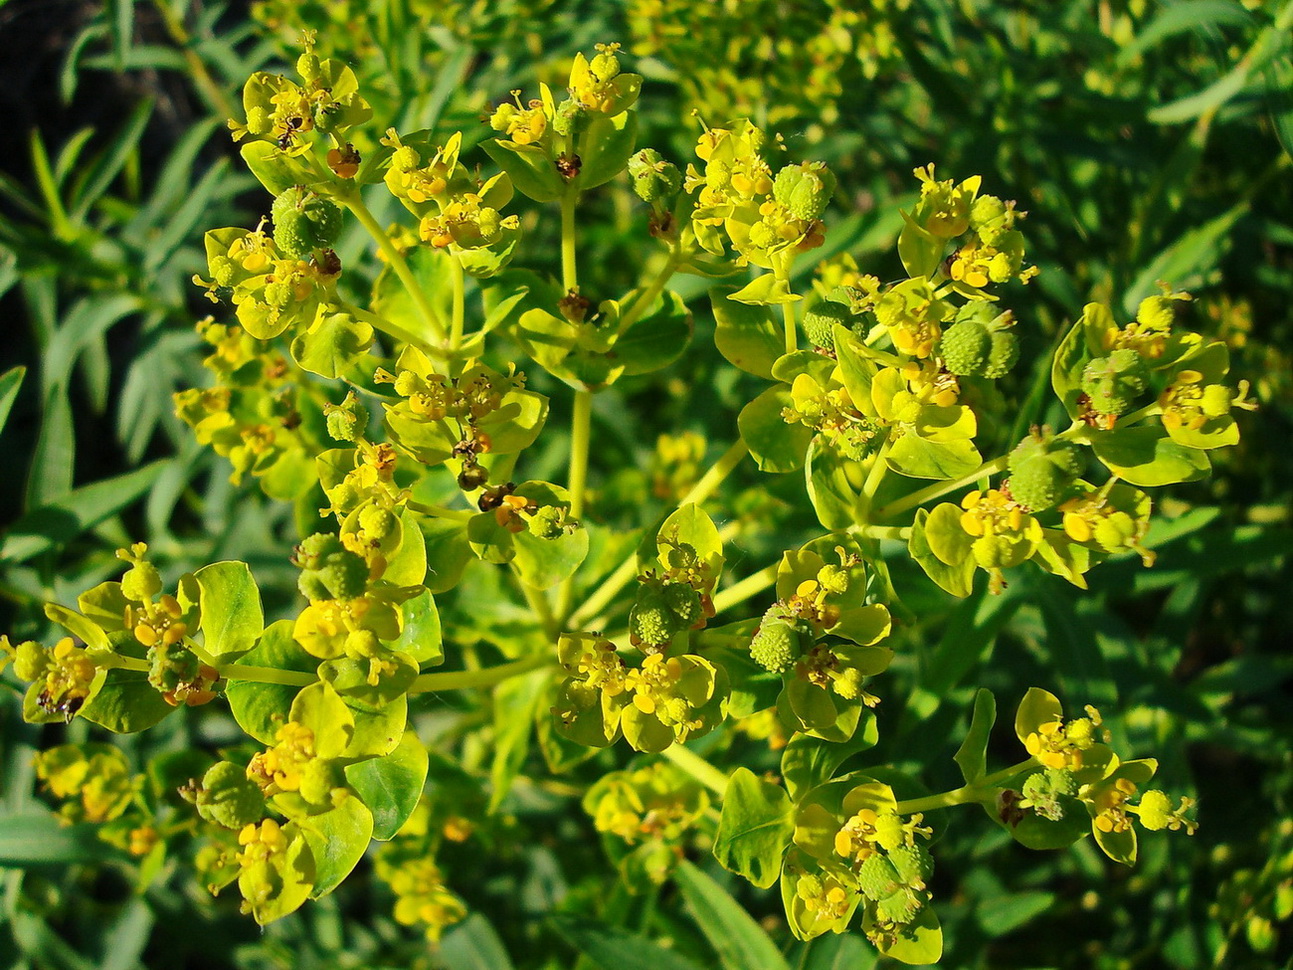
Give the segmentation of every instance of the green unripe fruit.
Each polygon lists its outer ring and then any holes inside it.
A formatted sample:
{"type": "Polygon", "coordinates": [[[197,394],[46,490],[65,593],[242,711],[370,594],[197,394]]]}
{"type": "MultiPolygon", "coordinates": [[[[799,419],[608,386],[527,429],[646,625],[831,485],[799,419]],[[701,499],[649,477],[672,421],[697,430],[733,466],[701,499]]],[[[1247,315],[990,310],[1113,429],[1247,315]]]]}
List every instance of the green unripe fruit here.
{"type": "Polygon", "coordinates": [[[771,672],[780,673],[788,669],[801,654],[803,645],[803,634],[796,623],[770,611],[763,618],[751,642],[750,649],[752,659],[771,672]]]}
{"type": "Polygon", "coordinates": [[[1093,359],[1087,364],[1082,373],[1081,388],[1090,398],[1092,408],[1102,414],[1119,415],[1125,413],[1131,409],[1137,397],[1145,392],[1147,385],[1147,370],[1143,359],[1132,349],[1125,348],[1114,351],[1107,357],[1093,359]]]}
{"type": "Polygon", "coordinates": [[[15,673],[22,681],[35,682],[43,676],[48,666],[48,654],[44,647],[33,641],[25,641],[17,646],[13,664],[15,673]]]}
{"type": "Polygon", "coordinates": [[[366,534],[380,539],[388,536],[396,529],[398,522],[396,515],[390,510],[379,505],[367,505],[360,512],[358,518],[359,527],[366,534]]]}
{"type": "Polygon", "coordinates": [[[841,670],[832,671],[832,688],[837,695],[846,700],[853,700],[862,695],[865,677],[859,669],[854,667],[848,667],[841,670]]]}
{"type": "Polygon", "coordinates": [[[976,198],[971,208],[970,217],[971,224],[984,242],[991,243],[1007,226],[1009,209],[1001,199],[991,195],[981,195],[976,198]]]}
{"type": "Polygon", "coordinates": [[[274,242],[281,252],[290,258],[307,259],[314,251],[330,248],[336,241],[340,233],[342,222],[340,208],[305,187],[295,186],[276,196],[271,211],[274,227],[274,242]]]}
{"type": "Polygon", "coordinates": [[[806,162],[786,166],[777,173],[773,189],[775,200],[789,210],[796,218],[808,221],[819,219],[824,212],[837,184],[834,176],[823,162],[806,162]]]}
{"type": "Polygon", "coordinates": [[[876,910],[877,918],[882,921],[900,925],[908,924],[918,915],[922,907],[922,902],[911,890],[903,888],[879,901],[876,910]]]}
{"type": "Polygon", "coordinates": [[[661,605],[638,605],[633,608],[629,620],[629,632],[642,643],[657,646],[668,643],[673,636],[675,620],[672,613],[661,605]]]}
{"type": "Polygon", "coordinates": [[[836,323],[848,328],[851,326],[853,314],[847,305],[830,300],[825,300],[817,303],[807,310],[800,321],[802,331],[813,346],[833,351],[835,346],[834,327],[836,323]]]}
{"type": "Polygon", "coordinates": [[[343,410],[334,410],[327,415],[326,424],[328,434],[335,440],[345,442],[355,441],[358,429],[358,423],[354,414],[343,410]]]}
{"type": "Polygon", "coordinates": [[[1016,501],[1033,511],[1048,509],[1058,504],[1084,468],[1080,447],[1069,442],[1055,440],[1049,436],[1029,435],[1011,452],[1008,461],[1010,472],[1010,494],[1016,501]]]}
{"type": "Polygon", "coordinates": [[[693,587],[684,583],[673,583],[665,586],[663,591],[664,601],[666,605],[684,627],[689,627],[702,616],[702,607],[699,594],[693,587]]]}
{"type": "Polygon", "coordinates": [[[1141,824],[1148,830],[1157,831],[1166,828],[1174,817],[1169,797],[1163,792],[1159,790],[1148,790],[1142,796],[1139,803],[1139,816],[1141,824]]]}
{"type": "Polygon", "coordinates": [[[665,555],[666,567],[671,570],[684,570],[694,568],[699,561],[695,548],[690,543],[679,543],[668,546],[665,555]]]}
{"type": "Polygon", "coordinates": [[[990,347],[987,359],[982,372],[983,377],[995,380],[1005,376],[1018,360],[1020,355],[1018,337],[1010,330],[997,330],[990,333],[990,347]]]}
{"type": "Polygon", "coordinates": [[[316,573],[334,599],[352,599],[365,593],[370,572],[367,562],[359,556],[347,550],[329,558],[325,566],[316,573]]]}
{"type": "Polygon", "coordinates": [[[190,683],[197,679],[201,665],[195,654],[187,648],[179,645],[168,645],[164,643],[158,643],[149,650],[150,669],[148,675],[148,682],[156,690],[162,693],[168,693],[177,690],[181,685],[190,683]]]}
{"type": "Polygon", "coordinates": [[[567,136],[578,133],[588,112],[580,103],[569,97],[558,105],[553,120],[553,129],[558,135],[567,136]]]}
{"type": "Polygon", "coordinates": [[[887,897],[899,889],[901,881],[894,866],[884,854],[877,852],[868,856],[861,866],[858,876],[859,887],[867,898],[878,901],[887,897]]]}
{"type": "Polygon", "coordinates": [[[126,599],[136,602],[148,602],[162,590],[162,583],[159,573],[151,563],[141,562],[136,564],[123,575],[121,580],[122,592],[126,599]]]}
{"type": "Polygon", "coordinates": [[[330,804],[332,791],[345,784],[344,777],[341,766],[333,762],[316,759],[307,763],[302,770],[298,792],[305,801],[314,805],[330,804]]]}
{"type": "Polygon", "coordinates": [[[663,159],[655,149],[644,149],[631,157],[628,163],[628,170],[633,182],[634,190],[643,201],[650,203],[670,204],[680,191],[682,184],[682,176],[677,166],[663,159]]]}
{"type": "Polygon", "coordinates": [[[828,564],[818,571],[816,578],[820,586],[828,592],[841,595],[847,592],[850,586],[850,577],[847,569],[841,566],[828,564]]]}
{"type": "Polygon", "coordinates": [[[334,554],[346,551],[345,547],[340,538],[334,533],[315,533],[303,540],[297,548],[295,558],[297,565],[304,570],[312,570],[320,568],[328,557],[334,554]]]}
{"type": "Polygon", "coordinates": [[[332,507],[339,513],[344,515],[355,509],[361,500],[360,492],[352,485],[344,481],[326,492],[332,507]]]}
{"type": "Polygon", "coordinates": [[[210,768],[204,776],[196,797],[196,805],[199,815],[206,821],[231,829],[238,830],[261,819],[265,808],[265,800],[258,786],[247,777],[245,769],[230,762],[219,762],[210,768]]]}
{"type": "Polygon", "coordinates": [[[922,845],[916,844],[908,846],[901,846],[890,852],[889,858],[901,882],[912,888],[922,889],[932,874],[934,866],[932,857],[922,845]]]}
{"type": "Polygon", "coordinates": [[[312,602],[316,602],[331,599],[331,593],[318,574],[313,572],[303,572],[298,579],[298,588],[302,595],[312,602]]]}
{"type": "Polygon", "coordinates": [[[956,324],[943,332],[938,350],[948,371],[959,376],[973,376],[979,373],[988,360],[992,346],[992,335],[984,325],[978,321],[969,320],[956,324]]]}

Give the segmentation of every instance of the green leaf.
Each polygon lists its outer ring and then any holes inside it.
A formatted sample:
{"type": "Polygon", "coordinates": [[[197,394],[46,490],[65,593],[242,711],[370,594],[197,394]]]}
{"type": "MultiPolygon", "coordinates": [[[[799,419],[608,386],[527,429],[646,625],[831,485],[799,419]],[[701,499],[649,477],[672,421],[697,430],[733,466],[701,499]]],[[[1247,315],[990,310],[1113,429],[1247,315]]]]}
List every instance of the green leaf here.
{"type": "Polygon", "coordinates": [[[315,871],[309,898],[315,899],[328,894],[338,887],[356,866],[371,842],[374,825],[373,815],[358,798],[348,797],[332,810],[324,813],[299,819],[297,823],[314,857],[315,871]]]}
{"type": "Polygon", "coordinates": [[[318,181],[318,174],[302,158],[286,155],[270,142],[256,141],[242,145],[240,153],[249,170],[271,195],[277,196],[293,186],[310,186],[318,181]]]}
{"type": "Polygon", "coordinates": [[[1048,892],[1023,892],[991,896],[981,901],[975,908],[976,918],[986,934],[991,938],[1002,936],[1021,927],[1038,916],[1050,910],[1056,900],[1056,894],[1048,892]]]}
{"type": "Polygon", "coordinates": [[[1154,257],[1137,276],[1124,293],[1123,309],[1130,315],[1134,314],[1141,300],[1158,292],[1158,280],[1167,280],[1177,287],[1195,289],[1207,282],[1209,276],[1219,265],[1229,249],[1229,237],[1235,225],[1249,210],[1249,203],[1245,201],[1206,223],[1188,230],[1154,257]]]}
{"type": "MultiPolygon", "coordinates": [[[[955,596],[962,597],[968,596],[972,590],[976,565],[968,550],[973,539],[958,527],[954,531],[937,523],[932,530],[929,524],[931,513],[923,508],[916,513],[909,539],[909,552],[928,577],[941,588],[955,596]],[[930,540],[932,534],[946,540],[942,545],[945,550],[944,555],[956,561],[950,565],[944,557],[935,554],[930,540]],[[957,557],[955,550],[964,545],[965,554],[957,557]]],[[[944,503],[934,509],[946,508],[959,511],[949,503],[944,503]]]]}
{"type": "Polygon", "coordinates": [[[1042,688],[1030,687],[1026,693],[1017,710],[1015,721],[1015,733],[1021,743],[1026,743],[1026,738],[1031,734],[1036,733],[1041,725],[1051,723],[1062,717],[1062,707],[1057,697],[1042,688]]]}
{"type": "Polygon", "coordinates": [[[495,731],[494,756],[490,773],[492,789],[489,806],[491,812],[496,811],[508,793],[528,754],[535,716],[549,675],[547,671],[536,671],[530,674],[505,681],[495,690],[493,698],[495,731]]]}
{"type": "Polygon", "coordinates": [[[958,438],[947,441],[934,441],[908,432],[895,442],[887,457],[887,464],[893,470],[908,477],[947,480],[958,478],[972,472],[982,464],[982,459],[971,438],[958,438]]]}
{"type": "Polygon", "coordinates": [[[362,704],[354,698],[347,699],[347,705],[354,721],[354,732],[350,743],[342,753],[343,758],[360,759],[383,756],[394,750],[400,742],[407,728],[408,712],[407,695],[402,695],[378,708],[362,704]]]}
{"type": "Polygon", "coordinates": [[[552,923],[559,934],[585,958],[606,970],[704,970],[700,965],[641,936],[634,935],[625,930],[589,920],[565,916],[553,917],[552,923]]]}
{"type": "Polygon", "coordinates": [[[774,943],[743,907],[708,876],[689,862],[683,861],[675,872],[673,877],[680,889],[697,926],[717,952],[723,970],[791,970],[774,943]]]}
{"type": "Polygon", "coordinates": [[[858,480],[858,464],[846,458],[834,447],[824,443],[823,438],[817,437],[810,442],[805,458],[805,471],[808,496],[823,528],[833,530],[846,529],[855,524],[858,493],[854,483],[858,480]]]}
{"type": "MultiPolygon", "coordinates": [[[[791,289],[788,281],[777,278],[773,273],[764,273],[741,289],[728,295],[729,301],[756,306],[787,304],[802,300],[801,296],[796,295],[791,289]]],[[[783,349],[785,338],[783,332],[783,349]]]]}
{"type": "Polygon", "coordinates": [[[418,525],[418,516],[406,509],[402,509],[397,513],[402,527],[399,545],[388,554],[386,566],[381,576],[382,581],[393,585],[407,587],[420,585],[427,575],[427,559],[425,541],[418,525]]]}
{"type": "Polygon", "coordinates": [[[30,511],[10,527],[0,548],[0,559],[16,562],[22,562],[81,535],[128,506],[150,490],[163,471],[172,465],[169,461],[158,461],[115,478],[107,479],[73,490],[62,497],[30,511]]]}
{"type": "Polygon", "coordinates": [[[556,201],[566,192],[566,184],[552,161],[542,149],[533,145],[522,145],[502,139],[483,142],[480,147],[511,179],[517,190],[537,202],[543,203],[556,201]]]}
{"type": "Polygon", "coordinates": [[[765,379],[772,379],[772,366],[785,350],[785,338],[783,326],[766,307],[743,304],[729,299],[736,287],[715,287],[709,291],[716,326],[715,343],[722,356],[737,368],[765,379]]]}
{"type": "Polygon", "coordinates": [[[446,934],[439,947],[439,958],[443,963],[445,970],[513,970],[513,966],[497,933],[487,919],[478,913],[472,913],[462,922],[451,928],[446,934]]]}
{"type": "Polygon", "coordinates": [[[437,607],[430,591],[427,590],[400,605],[403,621],[400,637],[388,644],[391,650],[405,653],[421,666],[435,666],[443,662],[442,628],[437,607]]]}
{"type": "MultiPolygon", "coordinates": [[[[943,945],[942,931],[935,908],[926,906],[914,922],[901,928],[893,946],[878,946],[883,955],[910,965],[936,964],[942,955],[943,945]]],[[[864,929],[869,929],[870,920],[864,920],[864,929]]]]}
{"type": "Polygon", "coordinates": [[[743,408],[738,417],[738,428],[741,436],[761,470],[774,473],[795,471],[804,464],[808,447],[815,433],[803,424],[788,424],[782,417],[782,410],[792,403],[789,386],[779,385],[765,391],[743,408]]]}
{"type": "Polygon", "coordinates": [[[971,723],[964,739],[954,757],[967,784],[975,784],[986,775],[986,751],[992,729],[996,720],[996,704],[994,695],[986,689],[981,688],[976,692],[971,723]]]}
{"type": "Polygon", "coordinates": [[[912,279],[933,276],[942,261],[945,243],[917,224],[908,213],[902,212],[904,224],[898,239],[898,254],[908,275],[912,279]]]}
{"type": "Polygon", "coordinates": [[[756,777],[748,768],[740,767],[730,776],[723,799],[722,812],[713,848],[714,855],[724,868],[743,876],[759,888],[768,888],[779,879],[783,854],[790,843],[794,827],[794,809],[785,789],[756,777]]]}
{"type": "Polygon", "coordinates": [[[16,399],[26,373],[26,367],[18,366],[10,369],[0,376],[0,433],[4,429],[13,405],[16,399]]]}
{"type": "MultiPolygon", "coordinates": [[[[623,365],[623,373],[628,376],[644,374],[664,368],[679,359],[687,348],[692,335],[692,317],[680,295],[666,289],[660,299],[647,309],[646,313],[616,340],[613,351],[623,365]]],[[[622,304],[625,308],[630,305],[630,299],[641,297],[643,291],[635,290],[627,294],[622,304]]]]}
{"type": "Polygon", "coordinates": [[[1211,469],[1211,462],[1204,451],[1182,445],[1172,440],[1161,425],[1116,428],[1107,432],[1091,434],[1092,446],[1097,458],[1117,476],[1131,485],[1149,487],[1201,480],[1211,469]]]}
{"type": "Polygon", "coordinates": [[[831,779],[842,763],[854,754],[874,746],[878,740],[878,730],[874,714],[867,710],[864,722],[851,738],[842,743],[830,742],[803,734],[795,734],[784,748],[781,761],[781,772],[791,798],[798,800],[808,792],[831,779]]]}
{"type": "Polygon", "coordinates": [[[274,745],[278,728],[286,722],[294,699],[301,688],[297,686],[269,684],[239,679],[238,663],[297,672],[315,674],[320,661],[306,652],[292,637],[293,623],[289,620],[279,620],[269,626],[253,649],[225,668],[224,674],[228,681],[226,697],[235,720],[247,734],[264,744],[274,745]]]}
{"type": "Polygon", "coordinates": [[[577,150],[581,164],[579,173],[571,184],[573,188],[583,191],[606,183],[625,168],[635,148],[637,128],[637,112],[625,111],[612,117],[596,116],[579,135],[577,150]]]}
{"type": "Polygon", "coordinates": [[[101,689],[80,709],[80,716],[115,733],[122,734],[138,732],[154,726],[175,710],[148,681],[147,674],[141,671],[109,669],[101,689]]]}
{"type": "Polygon", "coordinates": [[[204,566],[193,575],[199,587],[200,624],[206,651],[215,658],[231,658],[249,650],[264,631],[264,619],[259,590],[247,564],[234,561],[224,561],[204,566]]]}
{"type": "Polygon", "coordinates": [[[372,837],[380,841],[391,840],[414,811],[422,794],[428,770],[428,755],[425,747],[410,727],[405,732],[398,746],[389,754],[347,766],[345,772],[347,781],[372,813],[373,825],[372,837]]]}
{"type": "Polygon", "coordinates": [[[365,355],[373,340],[372,326],[345,313],[323,313],[307,331],[292,340],[290,348],[292,356],[303,369],[328,379],[337,379],[346,376],[354,364],[365,355]]]}
{"type": "Polygon", "coordinates": [[[51,812],[32,812],[0,815],[0,867],[22,869],[38,866],[64,866],[75,863],[88,863],[115,857],[118,852],[97,837],[98,827],[92,824],[68,825],[58,816],[51,812]]]}

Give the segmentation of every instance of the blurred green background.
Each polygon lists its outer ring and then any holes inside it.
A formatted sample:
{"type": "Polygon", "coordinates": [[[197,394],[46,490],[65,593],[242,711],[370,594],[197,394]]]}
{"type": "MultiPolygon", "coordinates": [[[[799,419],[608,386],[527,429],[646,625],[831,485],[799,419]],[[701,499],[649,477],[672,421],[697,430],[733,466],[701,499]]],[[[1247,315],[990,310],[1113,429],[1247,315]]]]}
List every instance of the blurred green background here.
{"type": "MultiPolygon", "coordinates": [[[[840,177],[825,252],[851,252],[864,272],[896,277],[897,210],[914,199],[913,167],[934,161],[942,178],[983,174],[985,192],[1018,200],[1039,280],[1012,298],[1035,370],[1012,378],[1023,421],[1049,420],[1042,396],[1029,393],[1060,333],[1090,299],[1110,302],[1126,320],[1160,279],[1194,294],[1183,323],[1230,345],[1233,375],[1251,380],[1261,404],[1208,482],[1170,489],[1151,539],[1157,565],[1124,558],[1095,570],[1086,595],[1042,574],[1021,574],[1002,596],[949,601],[896,549],[890,565],[903,600],[894,669],[884,677],[879,746],[865,758],[916,773],[934,789],[956,784],[952,762],[975,686],[989,687],[1008,711],[1031,683],[1054,690],[1071,710],[1095,702],[1126,749],[1160,759],[1163,788],[1198,795],[1200,830],[1193,838],[1146,837],[1134,871],[1111,864],[1085,842],[1063,853],[1028,853],[971,810],[952,814],[936,848],[935,901],[947,931],[946,968],[1281,968],[1293,961],[1293,733],[1290,503],[1293,459],[1293,2],[1218,0],[874,0],[870,3],[751,0],[500,0],[266,0],[256,3],[11,0],[0,5],[0,371],[0,455],[0,628],[19,638],[46,634],[41,602],[64,602],[117,571],[114,549],[143,538],[170,577],[221,557],[247,560],[280,614],[295,594],[286,552],[297,539],[290,509],[228,482],[225,463],[197,445],[170,410],[173,390],[203,383],[195,320],[211,310],[188,278],[205,268],[201,233],[221,225],[253,226],[270,201],[240,164],[225,127],[249,72],[291,65],[301,28],[318,30],[318,49],[354,65],[380,128],[464,130],[469,145],[488,134],[480,115],[514,89],[562,82],[573,53],[619,40],[630,68],[644,75],[640,142],[685,165],[701,127],[744,115],[780,134],[792,158],[823,158],[840,177]]],[[[210,899],[178,852],[151,873],[80,826],[59,828],[33,778],[33,751],[91,735],[85,724],[36,727],[20,721],[17,682],[4,674],[0,696],[0,967],[572,967],[579,927],[602,918],[617,877],[577,799],[590,782],[627,759],[613,750],[555,779],[536,746],[500,814],[440,854],[447,881],[473,911],[438,950],[391,918],[392,895],[365,863],[339,892],[260,932],[229,898],[210,899]]],[[[712,346],[704,279],[677,282],[698,317],[694,348],[674,370],[623,382],[597,399],[593,479],[603,520],[629,528],[666,509],[651,484],[663,472],[656,437],[694,431],[716,456],[734,437],[735,415],[758,383],[724,365],[712,346]]],[[[624,180],[589,199],[580,261],[593,296],[632,287],[649,246],[644,215],[624,180]]],[[[728,492],[727,511],[750,519],[737,540],[750,572],[812,532],[801,483],[743,469],[728,492]]],[[[486,782],[489,699],[432,698],[420,733],[446,756],[442,790],[459,811],[486,782]]],[[[716,954],[674,888],[624,898],[618,922],[711,966],[716,954]]],[[[236,737],[226,714],[211,709],[119,743],[140,764],[160,752],[224,746],[236,737]]],[[[532,385],[553,396],[553,420],[531,459],[535,478],[565,461],[567,397],[535,374],[532,385]]],[[[517,265],[554,270],[555,213],[521,205],[527,236],[517,265]]],[[[836,941],[790,951],[795,967],[870,966],[869,948],[836,941]]],[[[780,901],[725,878],[709,859],[709,870],[782,942],[780,901]]],[[[378,266],[354,232],[340,244],[349,284],[362,291],[378,266]]],[[[765,744],[732,737],[733,754],[757,772],[777,767],[765,744]]],[[[487,645],[489,625],[450,597],[441,609],[487,645]]]]}

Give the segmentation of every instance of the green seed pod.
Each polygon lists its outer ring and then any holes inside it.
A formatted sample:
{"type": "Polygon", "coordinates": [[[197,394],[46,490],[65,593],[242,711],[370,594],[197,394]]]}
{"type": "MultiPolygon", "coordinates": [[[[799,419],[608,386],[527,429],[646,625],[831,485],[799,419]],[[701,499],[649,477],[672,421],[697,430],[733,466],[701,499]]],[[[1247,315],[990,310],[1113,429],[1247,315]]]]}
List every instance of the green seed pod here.
{"type": "Polygon", "coordinates": [[[682,187],[682,176],[677,166],[663,159],[661,155],[653,149],[644,149],[631,157],[628,163],[628,170],[633,182],[634,190],[644,202],[669,206],[673,201],[682,187]]]}
{"type": "Polygon", "coordinates": [[[192,651],[181,645],[168,645],[163,642],[151,647],[148,654],[150,665],[147,682],[158,692],[167,693],[177,690],[181,685],[193,682],[200,675],[201,663],[192,651]]]}
{"type": "Polygon", "coordinates": [[[982,372],[983,377],[995,380],[1005,376],[1018,360],[1020,355],[1019,343],[1016,335],[1011,330],[995,330],[990,335],[990,347],[987,359],[982,372]]]}
{"type": "Polygon", "coordinates": [[[565,136],[577,135],[582,128],[588,113],[585,107],[571,97],[558,104],[553,121],[553,129],[558,135],[565,136]]]}
{"type": "Polygon", "coordinates": [[[43,646],[33,641],[26,641],[17,645],[13,665],[14,672],[22,680],[28,682],[34,682],[43,677],[48,667],[48,653],[43,646]]]}
{"type": "Polygon", "coordinates": [[[674,614],[682,626],[689,627],[697,621],[702,616],[702,606],[698,592],[690,585],[683,583],[671,583],[664,586],[663,593],[665,604],[674,614]]]}
{"type": "Polygon", "coordinates": [[[343,481],[327,491],[328,499],[332,506],[339,514],[346,515],[360,504],[361,498],[359,491],[351,484],[343,481]]]}
{"type": "Polygon", "coordinates": [[[340,233],[342,222],[340,208],[305,187],[295,186],[276,196],[271,210],[274,226],[274,242],[281,252],[290,258],[306,259],[315,251],[330,248],[336,241],[340,233]]]}
{"type": "Polygon", "coordinates": [[[803,648],[803,635],[797,623],[778,614],[774,606],[763,618],[751,642],[750,649],[752,659],[771,672],[780,673],[789,668],[800,655],[803,648]]]}
{"type": "Polygon", "coordinates": [[[1021,788],[1024,798],[1031,802],[1034,810],[1039,816],[1052,821],[1061,821],[1064,817],[1064,809],[1059,793],[1055,791],[1046,772],[1040,771],[1028,776],[1021,788]]]}
{"type": "Polygon", "coordinates": [[[336,553],[346,551],[341,539],[335,533],[315,533],[303,540],[297,548],[295,556],[296,563],[301,569],[312,570],[320,568],[328,557],[336,553]]]}
{"type": "Polygon", "coordinates": [[[365,593],[370,572],[367,561],[349,550],[331,556],[317,574],[335,599],[352,599],[365,593]]]}
{"type": "Polygon", "coordinates": [[[922,844],[915,844],[907,846],[901,846],[889,852],[889,860],[893,865],[901,882],[911,888],[922,889],[932,874],[934,866],[932,857],[922,844]]]}
{"type": "Polygon", "coordinates": [[[679,543],[668,546],[665,558],[667,568],[671,570],[684,570],[694,568],[699,562],[695,548],[690,543],[679,543]]]}
{"type": "Polygon", "coordinates": [[[938,350],[948,371],[959,376],[973,376],[979,373],[987,363],[992,349],[992,335],[983,324],[972,320],[955,324],[943,332],[938,350]]]}
{"type": "Polygon", "coordinates": [[[642,643],[654,646],[666,645],[673,636],[675,620],[673,614],[662,605],[635,605],[629,619],[629,632],[642,643]]]}
{"type": "Polygon", "coordinates": [[[785,166],[778,172],[774,184],[774,198],[791,212],[796,218],[808,221],[819,219],[825,211],[836,186],[835,177],[823,162],[807,162],[785,166]]]}
{"type": "Polygon", "coordinates": [[[332,599],[331,593],[318,574],[314,572],[307,571],[302,573],[298,578],[298,589],[311,603],[332,599]]]}
{"type": "Polygon", "coordinates": [[[335,410],[327,414],[326,425],[328,434],[335,440],[343,442],[350,442],[355,440],[358,430],[358,423],[354,413],[343,410],[335,410]]]}
{"type": "Polygon", "coordinates": [[[1014,499],[1032,511],[1039,511],[1051,508],[1060,503],[1085,466],[1079,446],[1065,441],[1056,441],[1051,435],[1030,435],[1021,441],[1010,454],[1008,461],[1010,472],[1010,493],[1014,499]]]}
{"type": "Polygon", "coordinates": [[[1087,364],[1082,373],[1081,388],[1089,397],[1093,409],[1104,414],[1119,415],[1131,410],[1137,398],[1145,392],[1147,385],[1147,371],[1143,359],[1132,349],[1124,348],[1114,351],[1107,357],[1093,359],[1087,364]]]}
{"type": "Polygon", "coordinates": [[[901,887],[901,881],[895,868],[886,855],[877,852],[868,856],[861,866],[858,875],[858,882],[863,894],[873,901],[878,901],[892,894],[901,887]]]}
{"type": "Polygon", "coordinates": [[[219,762],[210,768],[204,776],[196,796],[196,806],[199,814],[204,820],[226,828],[238,830],[261,819],[265,809],[265,800],[258,786],[247,777],[245,769],[230,762],[219,762]]]}
{"type": "Polygon", "coordinates": [[[904,925],[910,922],[919,914],[923,905],[919,897],[909,889],[902,888],[878,902],[876,910],[877,918],[882,921],[900,925],[904,925]]]}
{"type": "Polygon", "coordinates": [[[361,530],[368,535],[380,539],[386,538],[397,528],[398,520],[395,514],[391,510],[376,504],[370,504],[361,510],[358,517],[358,523],[361,530]]]}
{"type": "Polygon", "coordinates": [[[831,300],[824,300],[815,304],[805,312],[800,321],[802,331],[813,346],[827,350],[833,351],[835,346],[834,327],[837,323],[847,328],[851,326],[853,316],[848,306],[831,300]]]}

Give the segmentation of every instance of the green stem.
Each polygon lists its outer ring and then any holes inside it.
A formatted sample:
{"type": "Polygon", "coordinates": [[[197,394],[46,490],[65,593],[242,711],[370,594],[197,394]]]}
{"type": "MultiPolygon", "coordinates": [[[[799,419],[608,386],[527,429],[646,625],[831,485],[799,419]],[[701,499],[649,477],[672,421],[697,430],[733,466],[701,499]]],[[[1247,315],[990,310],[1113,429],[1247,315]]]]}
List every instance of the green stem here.
{"type": "Polygon", "coordinates": [[[971,484],[981,478],[993,475],[1005,469],[1007,465],[1007,455],[1002,457],[986,462],[973,471],[952,481],[935,483],[925,488],[921,489],[876,510],[873,517],[876,521],[890,518],[933,499],[938,498],[971,484]]]}
{"type": "Polygon", "coordinates": [[[716,593],[713,598],[713,605],[717,614],[748,599],[776,583],[778,564],[772,564],[759,571],[716,593]]]}
{"type": "Polygon", "coordinates": [[[568,479],[568,487],[571,498],[570,514],[576,519],[581,518],[584,512],[587,471],[590,445],[592,396],[593,392],[585,389],[575,392],[571,431],[571,444],[568,479]]]}
{"type": "Polygon", "coordinates": [[[721,797],[726,793],[728,776],[689,749],[679,744],[673,744],[662,753],[665,758],[700,782],[721,797]]]}
{"type": "Polygon", "coordinates": [[[911,527],[894,527],[863,525],[849,527],[848,531],[852,534],[874,539],[887,539],[905,541],[909,539],[912,531],[911,527]]]}
{"type": "Polygon", "coordinates": [[[1123,416],[1118,419],[1117,424],[1120,427],[1125,427],[1136,423],[1146,418],[1158,415],[1162,413],[1162,406],[1156,401],[1149,405],[1123,416]]]}
{"type": "Polygon", "coordinates": [[[480,687],[493,686],[501,682],[554,664],[554,660],[546,653],[525,658],[497,666],[465,671],[423,674],[414,680],[409,689],[410,694],[480,687]]]}
{"type": "Polygon", "coordinates": [[[782,304],[783,321],[785,337],[785,354],[794,353],[797,349],[797,330],[793,303],[787,302],[782,304]]]}
{"type": "Polygon", "coordinates": [[[881,483],[887,472],[887,457],[892,447],[892,440],[887,438],[875,455],[859,496],[858,510],[863,518],[870,519],[872,505],[881,483]]]}
{"type": "Polygon", "coordinates": [[[465,315],[465,276],[463,267],[459,258],[450,254],[449,258],[452,266],[452,313],[449,346],[451,354],[456,353],[461,345],[464,331],[465,315]]]}
{"type": "Polygon", "coordinates": [[[517,585],[542,626],[549,641],[555,643],[560,631],[560,626],[556,619],[546,595],[543,591],[527,584],[513,562],[512,567],[512,573],[517,585]]]}
{"type": "Polygon", "coordinates": [[[338,193],[337,200],[348,208],[374,240],[426,323],[437,339],[443,343],[446,338],[445,328],[432,306],[424,289],[414,275],[406,259],[363,201],[358,191],[354,189],[348,192],[338,193]]]}
{"type": "Polygon", "coordinates": [[[680,249],[675,246],[665,264],[646,289],[636,299],[628,311],[619,321],[619,332],[624,333],[637,322],[663,291],[668,282],[675,273],[682,256],[680,249]]]}
{"type": "Polygon", "coordinates": [[[578,290],[576,254],[575,211],[578,198],[578,192],[570,190],[561,198],[561,231],[563,287],[568,291],[578,290]]]}
{"type": "MultiPolygon", "coordinates": [[[[601,585],[593,595],[577,610],[566,619],[569,624],[576,627],[599,615],[622,589],[637,575],[638,569],[636,552],[628,557],[601,585]]],[[[727,450],[678,503],[679,508],[689,504],[700,504],[709,497],[748,453],[748,449],[743,441],[738,440],[727,450]]]]}
{"type": "Polygon", "coordinates": [[[895,811],[902,816],[963,804],[983,802],[990,798],[995,799],[1001,783],[1029,768],[1039,764],[1035,758],[1030,757],[1024,761],[986,776],[973,784],[939,794],[898,802],[895,811]]]}
{"type": "Polygon", "coordinates": [[[435,504],[418,502],[413,500],[407,500],[405,504],[407,508],[417,512],[435,517],[465,522],[470,520],[477,514],[469,510],[452,509],[445,506],[435,504]]]}

